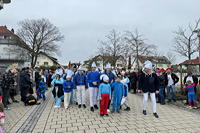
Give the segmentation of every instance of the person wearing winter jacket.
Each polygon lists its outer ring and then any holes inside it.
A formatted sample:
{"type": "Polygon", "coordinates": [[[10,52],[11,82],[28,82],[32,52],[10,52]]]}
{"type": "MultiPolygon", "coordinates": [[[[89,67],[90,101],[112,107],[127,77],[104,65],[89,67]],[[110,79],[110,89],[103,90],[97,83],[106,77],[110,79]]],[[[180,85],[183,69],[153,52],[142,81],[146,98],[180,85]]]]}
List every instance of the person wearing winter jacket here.
{"type": "Polygon", "coordinates": [[[76,73],[73,79],[74,84],[76,89],[77,89],[77,96],[78,106],[80,109],[82,105],[85,109],[86,107],[86,88],[88,88],[87,79],[86,75],[83,71],[85,70],[81,67],[78,68],[78,73],[76,73]]]}
{"type": "Polygon", "coordinates": [[[61,106],[62,99],[64,98],[63,83],[64,81],[62,77],[61,79],[61,74],[58,72],[56,72],[55,75],[56,75],[51,83],[51,84],[53,88],[52,93],[54,97],[55,101],[55,105],[54,108],[60,108],[61,106]]]}
{"type": "Polygon", "coordinates": [[[120,109],[121,103],[122,98],[124,98],[124,86],[122,82],[121,83],[122,77],[121,75],[117,75],[117,77],[116,81],[112,84],[111,83],[112,94],[112,98],[113,96],[112,101],[112,109],[111,113],[114,113],[116,111],[118,113],[120,113],[120,109]]]}
{"type": "Polygon", "coordinates": [[[73,91],[74,87],[74,83],[73,83],[70,75],[66,77],[66,79],[63,84],[64,96],[64,105],[65,109],[68,109],[69,108],[70,100],[71,92],[73,91]]]}
{"type": "Polygon", "coordinates": [[[164,93],[165,89],[165,77],[162,72],[160,68],[159,70],[156,70],[156,73],[159,79],[159,90],[158,99],[158,103],[161,103],[159,104],[164,105],[165,103],[165,99],[164,95],[165,91],[164,93]]]}
{"type": "Polygon", "coordinates": [[[150,94],[153,107],[153,114],[156,118],[160,118],[159,117],[156,111],[156,98],[155,94],[158,94],[159,92],[159,80],[156,74],[152,72],[153,66],[151,62],[150,61],[146,61],[144,64],[144,66],[143,70],[139,76],[139,82],[138,91],[139,93],[143,92],[143,114],[146,115],[147,115],[146,109],[148,101],[148,98],[149,94],[150,94]]]}
{"type": "Polygon", "coordinates": [[[177,82],[178,84],[179,79],[177,75],[173,73],[172,72],[172,68],[168,67],[170,68],[167,68],[165,76],[165,84],[167,88],[167,94],[168,102],[171,102],[172,99],[175,103],[176,101],[175,86],[177,82]]]}
{"type": "Polygon", "coordinates": [[[90,102],[90,109],[93,113],[94,112],[94,108],[97,109],[98,109],[97,102],[97,97],[98,89],[100,81],[100,73],[96,71],[97,66],[96,65],[95,63],[92,63],[92,71],[88,73],[87,77],[87,81],[89,85],[90,102]]]}

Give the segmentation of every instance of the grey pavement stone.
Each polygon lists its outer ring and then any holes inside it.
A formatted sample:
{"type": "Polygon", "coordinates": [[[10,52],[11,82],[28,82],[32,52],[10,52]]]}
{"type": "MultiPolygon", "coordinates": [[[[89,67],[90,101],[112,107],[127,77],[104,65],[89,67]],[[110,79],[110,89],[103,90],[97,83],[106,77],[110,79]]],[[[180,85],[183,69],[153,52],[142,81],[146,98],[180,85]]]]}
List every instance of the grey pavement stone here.
{"type": "MultiPolygon", "coordinates": [[[[160,117],[159,119],[154,118],[152,114],[152,110],[151,103],[147,106],[147,116],[142,115],[142,100],[141,96],[129,94],[129,103],[131,107],[131,112],[122,111],[121,114],[109,114],[109,117],[103,117],[103,118],[99,116],[99,112],[97,109],[94,113],[90,112],[88,100],[87,101],[87,109],[79,108],[75,105],[70,106],[69,110],[65,110],[63,107],[59,109],[54,109],[53,107],[54,101],[52,97],[50,97],[50,100],[42,113],[39,118],[35,118],[37,119],[36,125],[30,125],[27,120],[32,113],[36,107],[35,106],[29,107],[25,107],[21,104],[13,104],[13,108],[18,108],[15,110],[6,111],[7,116],[5,128],[7,132],[14,133],[18,131],[23,124],[26,124],[33,128],[33,133],[68,133],[72,132],[73,133],[94,133],[105,132],[124,133],[122,132],[131,133],[168,133],[182,133],[186,132],[191,133],[200,133],[200,117],[198,114],[186,111],[176,107],[177,106],[166,105],[162,106],[158,104],[157,107],[157,111],[160,117]],[[16,117],[14,115],[16,112],[16,117]]],[[[28,130],[28,127],[23,128],[28,130]]],[[[36,120],[33,118],[29,120],[36,120]]],[[[25,131],[21,130],[22,133],[25,131]]],[[[88,90],[87,93],[88,96],[88,90]]]]}

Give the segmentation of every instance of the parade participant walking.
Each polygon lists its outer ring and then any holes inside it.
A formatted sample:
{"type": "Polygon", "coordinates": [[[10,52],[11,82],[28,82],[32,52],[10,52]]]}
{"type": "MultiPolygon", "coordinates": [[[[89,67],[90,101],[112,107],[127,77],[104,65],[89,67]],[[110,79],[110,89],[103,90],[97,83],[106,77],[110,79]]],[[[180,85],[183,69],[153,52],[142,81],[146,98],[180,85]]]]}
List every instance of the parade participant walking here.
{"type": "MultiPolygon", "coordinates": [[[[109,77],[109,83],[111,84],[115,81],[116,77],[116,75],[112,72],[111,65],[109,62],[105,67],[105,71],[102,73],[105,74],[109,77]]],[[[108,112],[110,112],[110,108],[109,110],[110,106],[111,100],[109,100],[108,108],[108,112]]]]}
{"type": "Polygon", "coordinates": [[[106,75],[105,75],[101,78],[103,79],[103,83],[100,84],[99,88],[98,97],[100,100],[100,116],[104,116],[104,115],[108,116],[108,114],[107,110],[109,101],[111,98],[111,88],[109,82],[109,77],[106,75]]]}
{"type": "Polygon", "coordinates": [[[165,76],[165,83],[167,87],[167,92],[168,102],[171,102],[172,99],[175,103],[176,101],[175,88],[175,84],[178,83],[179,79],[173,72],[172,74],[172,68],[168,67],[170,68],[167,68],[165,76]]]}
{"type": "MultiPolygon", "coordinates": [[[[73,80],[74,72],[71,64],[69,63],[67,67],[64,71],[64,76],[63,74],[64,80],[67,76],[71,76],[73,80]]],[[[76,105],[78,105],[77,98],[77,89],[76,88],[71,91],[70,103],[72,104],[76,103],[76,105]]]]}
{"type": "Polygon", "coordinates": [[[128,104],[128,91],[129,89],[128,85],[130,82],[130,81],[127,74],[124,74],[123,77],[124,78],[120,81],[123,83],[124,87],[124,97],[122,98],[121,107],[123,106],[127,107],[125,109],[125,111],[130,111],[130,108],[128,104]]]}
{"type": "Polygon", "coordinates": [[[67,76],[66,79],[63,84],[64,94],[64,105],[65,109],[68,109],[69,107],[70,102],[71,92],[74,88],[74,84],[71,80],[71,76],[67,76]]]}
{"type": "Polygon", "coordinates": [[[96,71],[97,66],[96,65],[93,61],[92,66],[92,71],[88,73],[87,77],[87,81],[89,84],[90,101],[90,109],[93,113],[94,112],[94,108],[97,109],[98,109],[97,102],[97,98],[98,88],[100,80],[100,73],[96,71]]]}
{"type": "Polygon", "coordinates": [[[15,78],[14,76],[17,72],[17,66],[18,65],[14,64],[10,66],[9,66],[7,71],[4,75],[3,73],[2,84],[1,82],[3,96],[2,98],[5,110],[6,109],[11,109],[8,107],[8,103],[9,101],[8,102],[9,96],[9,94],[11,89],[14,85],[15,81],[14,78],[15,78]]]}
{"type": "Polygon", "coordinates": [[[139,93],[143,92],[143,114],[146,115],[147,115],[146,108],[148,101],[148,97],[150,92],[150,94],[153,107],[153,114],[156,118],[160,118],[159,117],[156,111],[156,98],[155,93],[159,94],[159,80],[156,74],[152,72],[153,65],[152,64],[150,61],[146,61],[144,64],[144,66],[143,70],[139,76],[139,84],[138,91],[139,93]]]}
{"type": "Polygon", "coordinates": [[[62,99],[64,98],[63,94],[64,96],[63,85],[64,81],[62,77],[61,78],[61,73],[57,72],[56,75],[56,76],[51,83],[51,84],[53,88],[52,92],[55,100],[55,104],[54,108],[60,108],[61,106],[62,99]]]}
{"type": "Polygon", "coordinates": [[[116,111],[117,113],[121,113],[120,112],[121,101],[124,96],[124,86],[122,82],[121,84],[122,77],[121,75],[117,75],[117,77],[116,81],[112,84],[111,85],[113,97],[112,95],[113,99],[112,100],[112,109],[111,113],[114,113],[116,111]]]}
{"type": "Polygon", "coordinates": [[[77,96],[78,106],[80,109],[82,104],[85,109],[86,107],[86,88],[88,88],[87,82],[87,78],[84,72],[83,73],[84,69],[80,66],[78,69],[78,73],[75,75],[73,79],[75,87],[77,90],[77,96]]]}
{"type": "Polygon", "coordinates": [[[109,77],[109,83],[113,83],[115,80],[116,76],[112,71],[111,66],[112,65],[108,63],[105,67],[105,71],[102,73],[105,74],[109,77]]]}

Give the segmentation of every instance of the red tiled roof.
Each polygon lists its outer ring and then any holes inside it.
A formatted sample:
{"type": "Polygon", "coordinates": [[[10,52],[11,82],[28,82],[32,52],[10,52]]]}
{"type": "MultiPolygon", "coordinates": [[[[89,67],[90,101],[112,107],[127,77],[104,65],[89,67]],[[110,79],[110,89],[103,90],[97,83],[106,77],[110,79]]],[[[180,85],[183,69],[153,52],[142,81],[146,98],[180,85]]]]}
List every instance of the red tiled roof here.
{"type": "Polygon", "coordinates": [[[185,61],[179,64],[185,65],[194,64],[200,64],[199,58],[197,57],[196,59],[188,60],[185,61]]]}
{"type": "Polygon", "coordinates": [[[6,36],[10,35],[8,36],[14,35],[14,33],[6,28],[5,26],[0,26],[0,35],[8,35],[6,36]]]}

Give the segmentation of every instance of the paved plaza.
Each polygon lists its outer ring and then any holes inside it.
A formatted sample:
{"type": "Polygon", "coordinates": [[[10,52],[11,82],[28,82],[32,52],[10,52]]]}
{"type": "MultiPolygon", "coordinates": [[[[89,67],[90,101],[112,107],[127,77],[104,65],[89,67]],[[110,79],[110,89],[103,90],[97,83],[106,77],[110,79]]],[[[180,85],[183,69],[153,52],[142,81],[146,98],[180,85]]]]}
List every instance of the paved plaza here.
{"type": "Polygon", "coordinates": [[[164,105],[157,104],[158,113],[160,117],[159,119],[154,118],[152,114],[152,110],[150,102],[147,111],[147,116],[145,116],[141,113],[142,111],[142,97],[138,95],[129,94],[129,101],[131,108],[131,112],[122,111],[121,114],[110,114],[109,117],[103,117],[103,118],[99,116],[99,111],[95,111],[94,113],[89,111],[89,103],[87,103],[87,109],[79,109],[75,104],[68,110],[63,109],[65,108],[55,109],[53,105],[53,99],[50,92],[46,95],[48,97],[46,101],[40,105],[36,106],[31,106],[24,107],[22,103],[18,104],[13,104],[11,110],[6,111],[6,120],[5,129],[7,133],[57,133],[98,133],[102,132],[115,133],[200,133],[200,114],[191,112],[184,110],[172,105],[164,105]]]}

